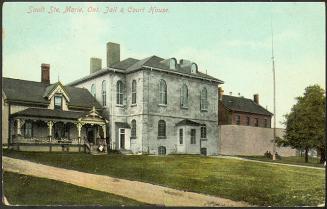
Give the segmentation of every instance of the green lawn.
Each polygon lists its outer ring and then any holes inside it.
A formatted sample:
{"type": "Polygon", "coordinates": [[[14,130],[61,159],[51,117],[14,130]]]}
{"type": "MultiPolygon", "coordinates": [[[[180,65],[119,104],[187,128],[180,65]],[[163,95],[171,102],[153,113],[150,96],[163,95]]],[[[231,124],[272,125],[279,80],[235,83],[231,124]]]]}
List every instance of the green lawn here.
{"type": "Polygon", "coordinates": [[[40,153],[9,151],[5,151],[4,155],[55,166],[92,173],[107,175],[115,177],[152,183],[178,189],[208,194],[228,198],[234,200],[241,200],[253,204],[263,206],[299,206],[308,205],[315,206],[324,202],[325,192],[325,174],[324,170],[283,166],[236,160],[195,156],[147,156],[143,155],[137,156],[127,156],[115,154],[109,155],[100,155],[96,156],[80,153],[40,153]]]}
{"type": "Polygon", "coordinates": [[[280,163],[289,164],[300,165],[318,167],[324,167],[323,164],[320,163],[320,159],[319,158],[309,157],[309,159],[308,163],[305,163],[305,161],[304,157],[297,156],[285,157],[281,157],[281,159],[277,159],[274,161],[271,159],[264,156],[238,156],[240,157],[248,159],[258,160],[262,161],[280,163]]]}
{"type": "Polygon", "coordinates": [[[110,194],[76,186],[69,184],[52,180],[42,178],[38,178],[14,173],[8,172],[4,172],[4,194],[11,205],[90,205],[123,206],[140,206],[144,204],[130,199],[110,194]]]}

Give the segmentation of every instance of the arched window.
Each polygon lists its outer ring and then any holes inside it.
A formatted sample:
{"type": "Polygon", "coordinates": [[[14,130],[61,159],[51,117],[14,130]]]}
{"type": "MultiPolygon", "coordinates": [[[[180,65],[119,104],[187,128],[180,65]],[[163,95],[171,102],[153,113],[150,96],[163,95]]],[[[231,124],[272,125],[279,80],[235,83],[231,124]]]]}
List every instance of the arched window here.
{"type": "Polygon", "coordinates": [[[104,79],[102,82],[102,105],[105,106],[106,106],[106,82],[104,79]]]}
{"type": "Polygon", "coordinates": [[[165,104],[166,106],[167,102],[167,86],[165,81],[164,80],[160,80],[159,87],[159,103],[161,104],[165,104]]]}
{"type": "Polygon", "coordinates": [[[91,89],[91,93],[95,98],[96,96],[96,88],[95,84],[92,84],[91,89]]]}
{"type": "Polygon", "coordinates": [[[136,80],[133,80],[132,83],[132,104],[136,104],[136,80]]]}
{"type": "Polygon", "coordinates": [[[131,138],[134,138],[135,140],[136,136],[136,121],[134,118],[131,122],[131,138]]]}
{"type": "Polygon", "coordinates": [[[201,100],[200,102],[201,110],[207,110],[208,108],[207,93],[207,89],[205,88],[204,87],[201,91],[201,100]]]}
{"type": "Polygon", "coordinates": [[[166,147],[162,146],[159,146],[158,149],[158,154],[161,155],[166,155],[166,147]]]}
{"type": "Polygon", "coordinates": [[[158,137],[165,138],[166,136],[166,124],[164,120],[159,120],[158,125],[158,137]]]}
{"type": "Polygon", "coordinates": [[[187,107],[188,105],[188,88],[186,84],[183,84],[182,88],[181,89],[181,107],[187,107]]]}
{"type": "Polygon", "coordinates": [[[120,105],[123,105],[123,85],[122,81],[118,80],[120,81],[117,81],[117,92],[116,99],[117,97],[116,103],[120,105]]]}

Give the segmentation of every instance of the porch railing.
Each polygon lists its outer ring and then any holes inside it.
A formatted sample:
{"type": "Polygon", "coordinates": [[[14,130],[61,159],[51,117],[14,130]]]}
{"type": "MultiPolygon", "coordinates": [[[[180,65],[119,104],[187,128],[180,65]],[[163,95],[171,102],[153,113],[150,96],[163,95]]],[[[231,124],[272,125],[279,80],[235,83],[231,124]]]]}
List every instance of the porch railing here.
{"type": "MultiPolygon", "coordinates": [[[[12,142],[14,143],[18,143],[35,144],[41,144],[45,143],[58,144],[79,144],[78,142],[78,138],[74,138],[70,139],[66,138],[60,138],[58,139],[52,138],[50,142],[50,140],[49,137],[35,137],[27,138],[23,136],[13,136],[12,138],[12,142]]],[[[83,144],[83,142],[80,143],[83,144]]]]}

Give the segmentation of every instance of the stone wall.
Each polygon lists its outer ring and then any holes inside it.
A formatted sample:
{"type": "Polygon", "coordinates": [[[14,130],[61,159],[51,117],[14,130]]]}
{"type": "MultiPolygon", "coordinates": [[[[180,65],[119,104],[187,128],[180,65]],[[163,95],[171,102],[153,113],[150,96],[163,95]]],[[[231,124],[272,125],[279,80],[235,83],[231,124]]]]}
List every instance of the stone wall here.
{"type": "MultiPolygon", "coordinates": [[[[96,84],[96,98],[102,105],[101,90],[101,84],[103,80],[107,80],[107,105],[105,108],[109,115],[109,136],[112,142],[112,147],[119,150],[119,127],[116,127],[115,121],[125,123],[131,125],[131,120],[136,119],[136,139],[126,138],[131,149],[134,153],[143,152],[158,153],[158,146],[165,146],[168,153],[176,152],[176,147],[178,143],[178,136],[175,125],[177,123],[184,119],[192,120],[207,125],[207,140],[202,142],[202,147],[207,147],[207,153],[210,155],[217,154],[218,122],[218,88],[216,83],[212,83],[204,80],[184,77],[184,76],[168,74],[164,72],[153,71],[149,70],[141,70],[125,75],[118,72],[112,72],[76,85],[78,87],[83,87],[90,90],[92,83],[96,84]],[[167,85],[167,106],[159,105],[159,85],[160,79],[164,79],[167,85]],[[188,108],[181,108],[180,101],[180,89],[184,83],[188,86],[188,96],[189,94],[188,108]],[[117,97],[116,87],[118,79],[122,81],[124,85],[124,105],[116,105],[116,95],[117,97]],[[203,87],[207,88],[208,97],[208,111],[200,111],[200,93],[203,87]],[[167,139],[158,139],[158,121],[161,119],[165,120],[167,125],[167,139]],[[131,103],[132,96],[131,89],[133,79],[136,81],[137,87],[136,104],[131,103]]],[[[199,140],[198,136],[198,144],[187,147],[186,153],[196,154],[200,153],[199,140]]],[[[126,129],[126,137],[130,136],[130,129],[126,129]]],[[[190,137],[189,133],[185,132],[185,137],[190,137]]],[[[198,128],[197,135],[200,135],[200,128],[198,128]]]]}
{"type": "MultiPolygon", "coordinates": [[[[226,155],[263,155],[267,151],[273,152],[273,144],[271,141],[273,137],[273,129],[269,128],[253,127],[248,126],[230,125],[219,125],[219,145],[218,150],[219,154],[226,155]]],[[[284,156],[295,156],[297,150],[286,147],[277,147],[276,145],[276,150],[279,155],[284,156]]],[[[276,136],[283,137],[284,129],[279,129],[279,127],[276,131],[276,136]]]]}

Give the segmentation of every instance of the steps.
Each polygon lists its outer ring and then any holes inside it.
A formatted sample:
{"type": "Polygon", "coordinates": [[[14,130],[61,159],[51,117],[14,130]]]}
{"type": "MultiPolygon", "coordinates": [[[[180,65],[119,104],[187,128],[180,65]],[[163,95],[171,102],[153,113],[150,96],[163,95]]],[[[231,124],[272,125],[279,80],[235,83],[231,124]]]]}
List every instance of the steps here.
{"type": "Polygon", "coordinates": [[[121,149],[120,148],[119,152],[124,155],[133,155],[133,152],[131,150],[121,149]]]}

